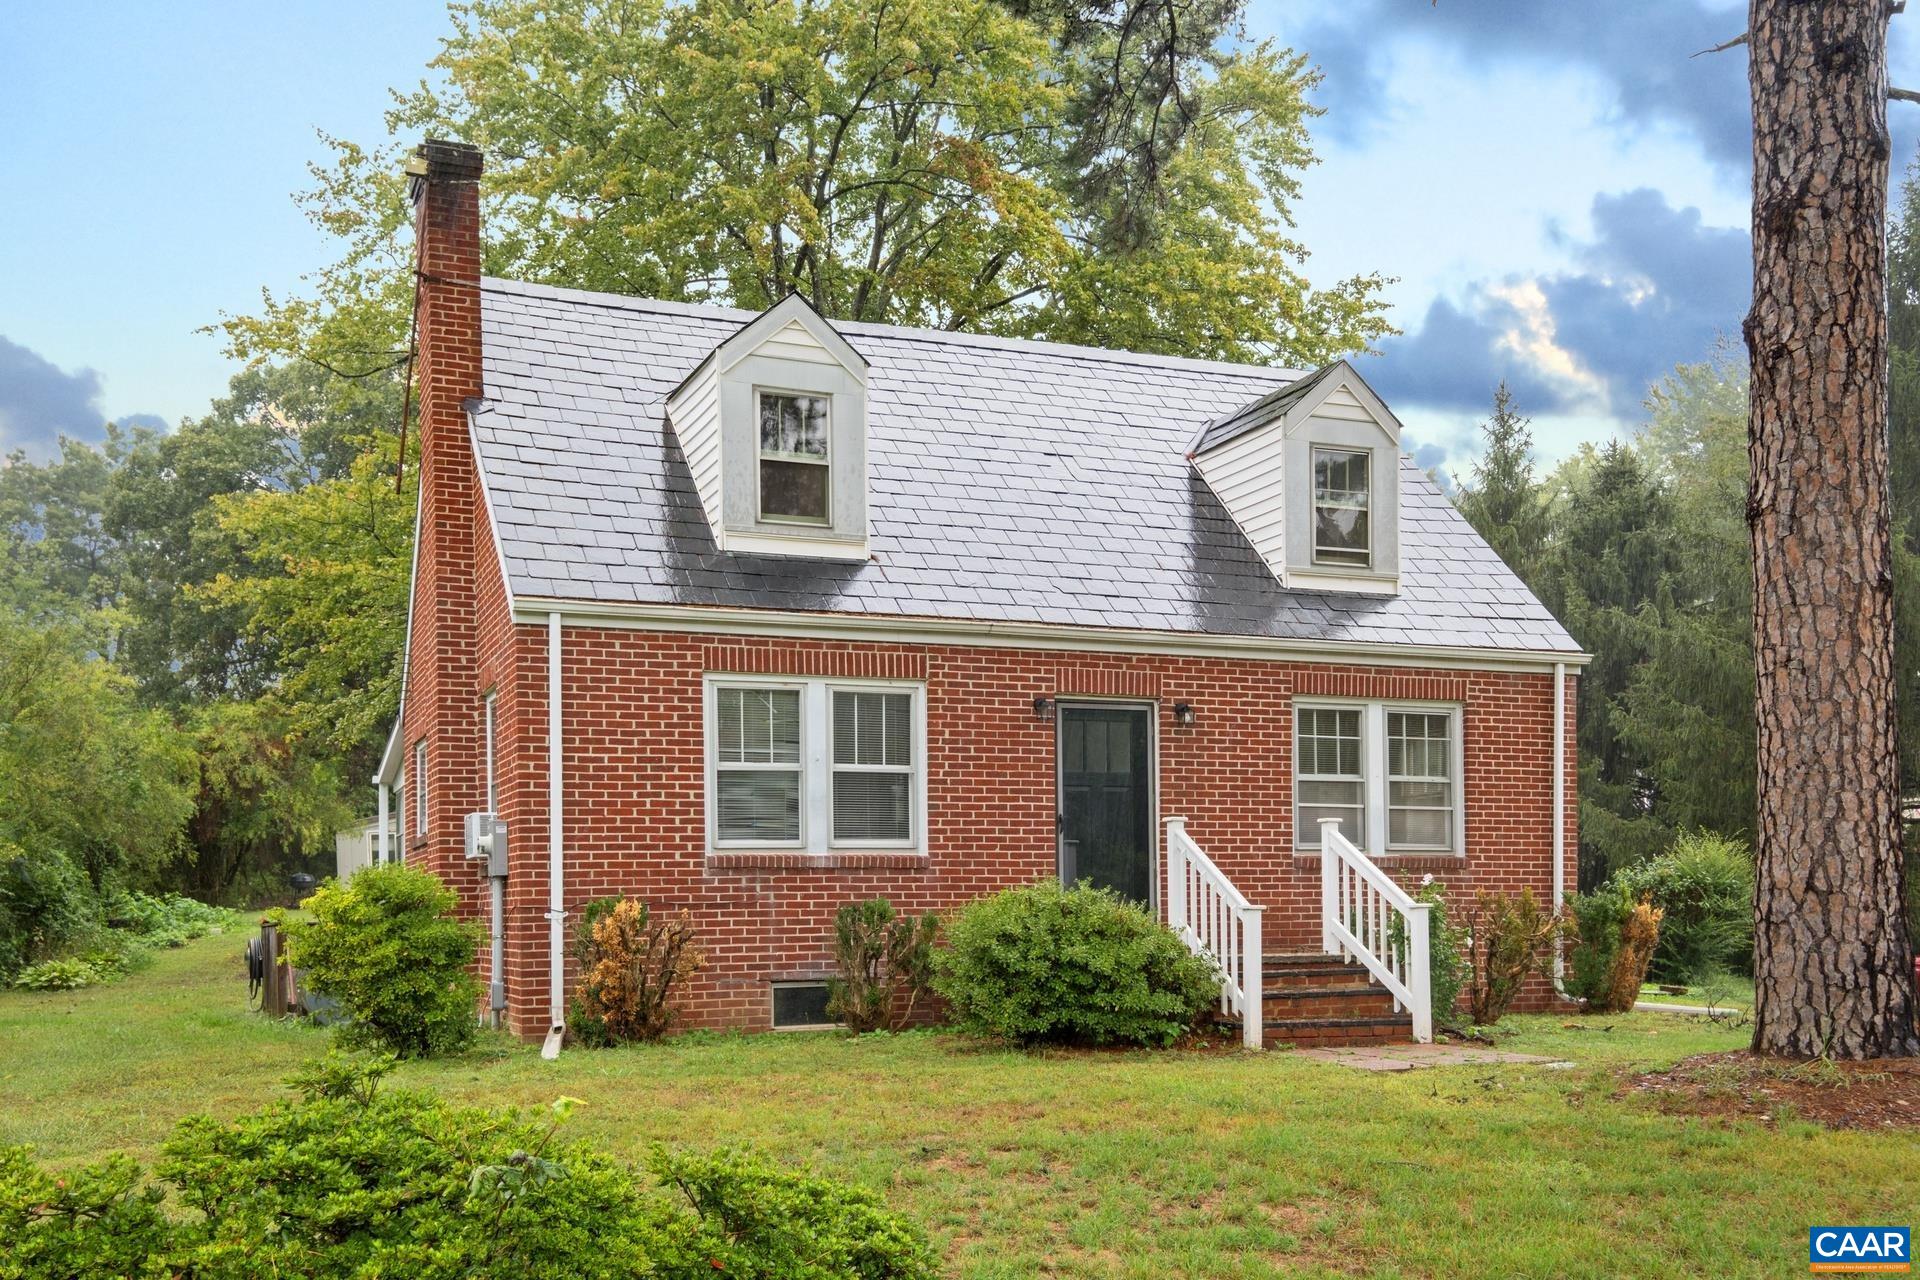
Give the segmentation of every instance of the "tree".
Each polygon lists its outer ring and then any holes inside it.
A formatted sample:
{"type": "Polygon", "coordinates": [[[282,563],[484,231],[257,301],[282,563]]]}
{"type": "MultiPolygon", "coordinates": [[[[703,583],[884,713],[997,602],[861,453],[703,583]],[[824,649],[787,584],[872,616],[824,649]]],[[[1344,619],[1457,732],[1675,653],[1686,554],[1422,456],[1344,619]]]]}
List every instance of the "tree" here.
{"type": "Polygon", "coordinates": [[[1495,390],[1491,417],[1480,427],[1486,445],[1480,460],[1474,464],[1472,482],[1459,486],[1453,502],[1467,520],[1523,580],[1529,578],[1547,532],[1547,516],[1542,488],[1534,473],[1530,421],[1519,414],[1504,379],[1495,390]]]}
{"type": "MultiPolygon", "coordinates": [[[[1092,342],[1189,354],[1311,363],[1362,349],[1387,331],[1375,275],[1316,290],[1299,270],[1306,251],[1289,236],[1288,201],[1312,155],[1307,134],[1313,73],[1301,56],[1265,45],[1212,41],[1203,53],[1179,36],[1170,83],[1178,88],[1180,127],[1153,124],[1144,98],[1095,105],[1085,91],[1102,59],[1120,53],[1123,74],[1149,46],[1125,46],[1055,12],[1023,17],[993,0],[882,6],[851,0],[758,7],[720,0],[606,6],[586,0],[479,0],[455,7],[454,30],[434,64],[447,86],[409,94],[388,118],[395,134],[460,136],[487,150],[488,271],[586,288],[761,308],[796,290],[829,316],[1092,342]],[[1131,219],[1114,184],[1086,184],[1088,147],[1115,173],[1149,164],[1152,219],[1131,219]],[[1143,129],[1154,140],[1141,151],[1127,142],[1143,129]]],[[[336,162],[308,198],[316,218],[342,236],[343,256],[312,301],[268,301],[263,314],[227,322],[236,347],[249,354],[377,359],[397,338],[349,345],[330,331],[339,315],[374,300],[403,322],[410,289],[393,289],[408,263],[393,147],[367,149],[336,141],[336,162]]]]}
{"type": "Polygon", "coordinates": [[[1920,1054],[1912,955],[1904,917],[1895,706],[1893,552],[1890,534],[1885,214],[1888,177],[1886,38],[1890,5],[1751,0],[1748,38],[1754,133],[1754,298],[1744,329],[1751,362],[1749,522],[1753,547],[1758,781],[1754,1049],[1773,1055],[1858,1057],[1920,1054]]]}
{"type": "Polygon", "coordinates": [[[1616,440],[1597,450],[1588,445],[1557,469],[1551,483],[1552,537],[1545,542],[1533,580],[1537,594],[1595,659],[1580,674],[1576,736],[1580,759],[1580,884],[1591,888],[1617,869],[1663,849],[1673,833],[1651,826],[1657,783],[1644,760],[1623,737],[1618,720],[1619,700],[1648,654],[1637,616],[1655,600],[1676,565],[1671,495],[1636,449],[1616,440]]]}

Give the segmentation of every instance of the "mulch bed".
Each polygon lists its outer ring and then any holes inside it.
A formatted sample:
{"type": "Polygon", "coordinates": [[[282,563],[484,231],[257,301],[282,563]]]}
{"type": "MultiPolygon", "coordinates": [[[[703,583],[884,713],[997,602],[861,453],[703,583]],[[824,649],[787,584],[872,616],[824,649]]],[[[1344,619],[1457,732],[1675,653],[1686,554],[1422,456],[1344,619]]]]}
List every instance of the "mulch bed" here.
{"type": "Polygon", "coordinates": [[[1633,1076],[1624,1083],[1622,1092],[1650,1097],[1663,1112],[1721,1118],[1743,1118],[1776,1125],[1782,1119],[1804,1120],[1835,1129],[1883,1130],[1894,1129],[1920,1130],[1920,1059],[1880,1059],[1855,1062],[1820,1060],[1797,1062],[1758,1057],[1744,1050],[1695,1056],[1681,1061],[1669,1070],[1633,1076]]]}

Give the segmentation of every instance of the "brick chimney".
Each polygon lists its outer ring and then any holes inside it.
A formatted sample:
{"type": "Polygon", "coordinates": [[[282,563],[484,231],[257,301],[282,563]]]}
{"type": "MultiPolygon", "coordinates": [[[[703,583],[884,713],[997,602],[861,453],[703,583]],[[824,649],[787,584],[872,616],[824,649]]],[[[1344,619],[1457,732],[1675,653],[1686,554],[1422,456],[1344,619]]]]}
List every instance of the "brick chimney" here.
{"type": "Polygon", "coordinates": [[[407,165],[417,245],[417,479],[420,503],[401,760],[409,778],[403,819],[408,863],[429,868],[461,889],[464,908],[481,885],[460,856],[464,814],[485,808],[480,691],[477,686],[475,585],[479,484],[468,431],[466,403],[483,395],[479,284],[481,267],[479,196],[482,157],[477,147],[428,139],[407,165]],[[418,747],[426,743],[427,833],[419,835],[418,747]]]}

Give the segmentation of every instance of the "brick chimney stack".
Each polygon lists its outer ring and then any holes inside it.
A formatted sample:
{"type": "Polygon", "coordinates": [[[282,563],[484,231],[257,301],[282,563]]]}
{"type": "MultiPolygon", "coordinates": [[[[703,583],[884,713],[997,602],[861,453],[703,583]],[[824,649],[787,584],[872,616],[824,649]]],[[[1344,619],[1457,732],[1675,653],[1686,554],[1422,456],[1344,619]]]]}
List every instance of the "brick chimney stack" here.
{"type": "Polygon", "coordinates": [[[483,166],[480,150],[462,143],[428,139],[406,165],[415,221],[418,296],[416,317],[418,541],[415,553],[402,759],[408,780],[403,817],[408,863],[430,869],[461,888],[464,908],[479,882],[461,855],[463,817],[486,806],[482,773],[482,713],[476,666],[475,586],[479,482],[468,430],[467,404],[483,395],[480,296],[481,258],[479,184],[483,166]],[[418,805],[425,794],[427,831],[421,836],[418,805]],[[420,744],[425,743],[425,779],[417,779],[420,744]]]}

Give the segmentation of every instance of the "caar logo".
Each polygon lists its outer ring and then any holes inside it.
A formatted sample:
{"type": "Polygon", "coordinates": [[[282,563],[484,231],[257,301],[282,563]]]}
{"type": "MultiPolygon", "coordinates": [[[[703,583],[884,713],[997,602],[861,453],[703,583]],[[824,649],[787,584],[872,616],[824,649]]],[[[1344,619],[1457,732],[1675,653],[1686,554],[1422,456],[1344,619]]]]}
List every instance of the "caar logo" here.
{"type": "Polygon", "coordinates": [[[1810,1271],[1820,1273],[1908,1273],[1912,1268],[1910,1228],[1883,1226],[1817,1226],[1809,1228],[1810,1271]]]}

